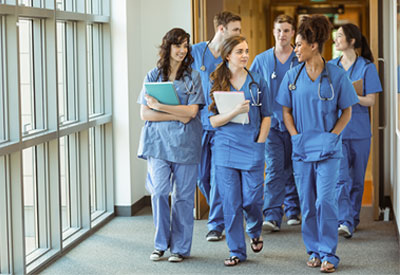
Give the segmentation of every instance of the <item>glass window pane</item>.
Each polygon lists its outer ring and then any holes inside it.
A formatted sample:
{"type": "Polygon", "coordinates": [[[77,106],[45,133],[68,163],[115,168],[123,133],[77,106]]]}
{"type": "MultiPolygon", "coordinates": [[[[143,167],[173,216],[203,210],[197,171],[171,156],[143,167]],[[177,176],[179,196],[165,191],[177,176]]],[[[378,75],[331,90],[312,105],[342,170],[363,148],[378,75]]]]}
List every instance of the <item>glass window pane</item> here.
{"type": "Polygon", "coordinates": [[[93,76],[93,33],[92,35],[93,29],[93,25],[88,25],[87,28],[87,66],[88,70],[87,72],[88,78],[87,76],[88,81],[89,107],[89,114],[91,114],[95,113],[94,104],[94,97],[93,76]]]}
{"type": "Polygon", "coordinates": [[[56,0],[56,9],[59,10],[64,11],[65,9],[65,1],[63,0],[56,0]]]}
{"type": "Polygon", "coordinates": [[[20,0],[18,1],[19,5],[24,6],[32,6],[32,0],[20,0]]]}
{"type": "Polygon", "coordinates": [[[70,204],[70,189],[69,166],[70,161],[69,156],[69,140],[68,135],[64,137],[60,138],[60,176],[61,200],[62,222],[62,231],[64,232],[71,227],[70,204]]]}
{"type": "Polygon", "coordinates": [[[65,23],[61,22],[57,22],[57,74],[58,90],[59,112],[59,122],[62,123],[68,120],[68,110],[67,106],[68,98],[67,99],[66,73],[65,54],[66,56],[65,43],[65,23]]]}
{"type": "Polygon", "coordinates": [[[19,39],[20,77],[21,101],[22,131],[26,135],[30,130],[35,129],[35,108],[33,80],[33,55],[32,32],[32,21],[28,20],[20,19],[19,22],[19,39]]]}
{"type": "Polygon", "coordinates": [[[397,96],[398,114],[398,128],[400,131],[400,0],[397,0],[397,87],[398,85],[397,92],[397,96]]]}
{"type": "Polygon", "coordinates": [[[24,205],[25,237],[26,255],[29,255],[39,247],[38,242],[38,235],[37,194],[36,160],[35,147],[33,147],[23,150],[23,176],[24,198],[24,205]]]}

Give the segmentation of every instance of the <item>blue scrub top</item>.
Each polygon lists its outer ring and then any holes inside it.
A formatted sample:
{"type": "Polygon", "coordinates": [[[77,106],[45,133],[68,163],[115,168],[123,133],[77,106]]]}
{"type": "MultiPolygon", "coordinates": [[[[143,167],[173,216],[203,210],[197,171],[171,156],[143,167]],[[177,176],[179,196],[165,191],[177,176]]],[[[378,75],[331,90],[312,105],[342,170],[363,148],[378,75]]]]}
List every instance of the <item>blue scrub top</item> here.
{"type": "MultiPolygon", "coordinates": [[[[179,121],[146,121],[141,133],[140,142],[138,152],[138,157],[146,159],[151,157],[176,163],[187,164],[197,164],[200,162],[201,150],[202,127],[199,112],[196,117],[192,119],[189,123],[185,124],[179,121]]],[[[200,76],[198,72],[193,70],[191,74],[187,74],[179,80],[175,80],[174,84],[177,94],[182,105],[189,105],[198,104],[201,108],[204,103],[204,99],[202,91],[200,76]],[[193,84],[195,94],[186,94],[187,90],[186,86],[190,89],[193,84]]],[[[158,78],[159,68],[154,68],[145,77],[144,82],[162,82],[161,76],[158,78]]],[[[147,102],[144,97],[146,90],[143,84],[142,90],[138,98],[137,103],[147,106],[147,102]]]]}
{"type": "MultiPolygon", "coordinates": [[[[377,70],[376,69],[375,65],[368,60],[364,58],[359,56],[356,63],[355,61],[350,68],[346,72],[346,74],[349,78],[351,82],[361,79],[363,79],[363,85],[364,95],[381,92],[382,88],[377,70]]],[[[371,137],[371,129],[369,111],[368,107],[357,104],[352,107],[352,116],[350,121],[345,128],[342,133],[344,139],[362,139],[371,137]]],[[[342,64],[339,61],[340,57],[329,61],[329,63],[339,66],[341,68],[343,68],[342,64]]]]}
{"type": "MultiPolygon", "coordinates": [[[[355,91],[351,83],[343,70],[332,64],[327,63],[325,69],[314,82],[310,79],[304,66],[297,80],[296,89],[292,91],[288,88],[289,84],[293,84],[296,77],[302,65],[299,65],[287,72],[281,84],[276,101],[281,105],[291,108],[295,126],[299,134],[292,136],[292,144],[293,146],[292,159],[306,162],[310,162],[322,160],[330,158],[342,158],[342,147],[341,136],[330,132],[334,127],[338,119],[339,111],[347,108],[353,105],[359,101],[355,91]],[[328,68],[334,92],[334,98],[331,100],[320,100],[318,94],[318,86],[322,75],[326,75],[326,70],[328,68]]],[[[332,92],[327,77],[323,77],[320,92],[321,97],[328,98],[332,96],[332,92]]]]}
{"type": "MultiPolygon", "coordinates": [[[[231,91],[243,91],[246,99],[250,100],[249,123],[244,125],[230,122],[216,129],[213,141],[213,158],[215,165],[244,170],[263,169],[265,160],[264,154],[265,148],[265,143],[256,143],[259,134],[262,118],[267,117],[272,115],[270,97],[268,96],[269,90],[268,86],[264,79],[255,72],[251,72],[255,82],[257,82],[261,92],[260,97],[261,107],[251,106],[252,101],[249,88],[249,85],[252,81],[249,74],[242,88],[237,90],[231,85],[231,91]]],[[[251,88],[254,96],[256,98],[257,86],[252,84],[251,88]]],[[[210,111],[208,116],[213,116],[216,114],[210,111]]],[[[208,89],[211,90],[211,82],[208,89]]]]}
{"type": "Polygon", "coordinates": [[[275,65],[273,48],[272,48],[256,56],[249,70],[259,73],[262,77],[263,76],[267,83],[270,89],[270,93],[272,105],[273,114],[271,118],[271,127],[282,132],[287,130],[285,126],[283,121],[282,110],[282,106],[275,101],[275,99],[278,93],[281,82],[286,72],[290,69],[294,67],[299,64],[298,60],[293,50],[292,54],[291,54],[283,65],[276,57],[276,65],[275,72],[277,77],[274,79],[271,78],[275,65]]]}
{"type": "Polygon", "coordinates": [[[211,104],[211,100],[210,96],[207,92],[209,83],[210,82],[209,77],[210,75],[222,61],[222,57],[215,58],[207,46],[207,42],[201,42],[192,46],[191,53],[195,61],[192,64],[192,68],[200,73],[202,84],[205,102],[205,107],[201,111],[201,119],[204,130],[214,131],[215,130],[211,125],[209,121],[208,115],[208,111],[207,106],[211,104]],[[204,60],[205,72],[200,69],[202,65],[203,56],[204,52],[204,60]]]}

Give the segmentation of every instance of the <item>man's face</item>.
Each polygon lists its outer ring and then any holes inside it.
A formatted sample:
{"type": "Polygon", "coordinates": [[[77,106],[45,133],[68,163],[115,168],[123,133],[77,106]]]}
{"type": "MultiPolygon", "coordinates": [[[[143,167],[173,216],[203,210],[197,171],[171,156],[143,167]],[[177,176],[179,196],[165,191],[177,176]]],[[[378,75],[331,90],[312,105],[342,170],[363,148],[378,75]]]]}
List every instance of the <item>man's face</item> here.
{"type": "Polygon", "coordinates": [[[223,31],[224,39],[226,39],[233,36],[242,34],[241,33],[241,21],[231,21],[225,26],[227,27],[223,27],[223,31]]]}

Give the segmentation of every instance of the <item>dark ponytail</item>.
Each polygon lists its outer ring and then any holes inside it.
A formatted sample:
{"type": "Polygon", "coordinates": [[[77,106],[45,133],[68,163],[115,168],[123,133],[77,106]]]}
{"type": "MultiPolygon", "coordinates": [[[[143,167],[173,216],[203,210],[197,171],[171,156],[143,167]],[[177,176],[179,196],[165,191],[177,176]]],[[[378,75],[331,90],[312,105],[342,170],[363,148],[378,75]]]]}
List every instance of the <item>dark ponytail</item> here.
{"type": "Polygon", "coordinates": [[[351,44],[353,38],[354,40],[354,48],[356,49],[360,49],[361,53],[360,52],[361,56],[371,61],[372,62],[374,62],[374,59],[366,38],[363,36],[359,28],[355,25],[351,23],[349,23],[342,26],[341,27],[346,38],[347,43],[351,44]]]}

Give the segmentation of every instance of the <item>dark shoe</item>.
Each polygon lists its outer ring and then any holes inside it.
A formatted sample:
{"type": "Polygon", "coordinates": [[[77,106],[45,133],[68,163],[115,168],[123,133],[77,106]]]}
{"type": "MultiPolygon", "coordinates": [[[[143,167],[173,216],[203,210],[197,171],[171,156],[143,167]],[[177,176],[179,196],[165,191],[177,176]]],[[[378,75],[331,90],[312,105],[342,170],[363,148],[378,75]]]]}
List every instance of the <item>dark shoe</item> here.
{"type": "Polygon", "coordinates": [[[184,259],[182,255],[173,253],[173,255],[172,253],[168,259],[169,262],[180,262],[184,260],[182,259],[184,259]]]}
{"type": "Polygon", "coordinates": [[[254,238],[253,238],[250,240],[251,248],[254,253],[259,253],[263,248],[263,240],[261,239],[261,235],[260,237],[254,238]],[[260,243],[261,245],[261,246],[259,249],[258,246],[260,243]]]}
{"type": "Polygon", "coordinates": [[[155,261],[156,261],[160,260],[163,255],[164,255],[164,251],[159,250],[155,249],[150,256],[150,260],[155,261]]]}
{"type": "Polygon", "coordinates": [[[292,215],[288,217],[287,224],[290,225],[297,225],[301,224],[301,221],[297,215],[292,215]]]}
{"type": "Polygon", "coordinates": [[[224,265],[227,266],[233,266],[237,265],[240,261],[240,259],[236,256],[231,256],[231,257],[224,260],[224,265]]]}
{"type": "Polygon", "coordinates": [[[222,233],[218,231],[214,230],[210,230],[206,236],[206,240],[209,241],[218,241],[222,239],[222,233]]]}
{"type": "Polygon", "coordinates": [[[262,226],[263,230],[274,232],[276,232],[280,231],[280,228],[278,226],[276,221],[272,221],[272,220],[270,221],[264,221],[262,226]]]}

